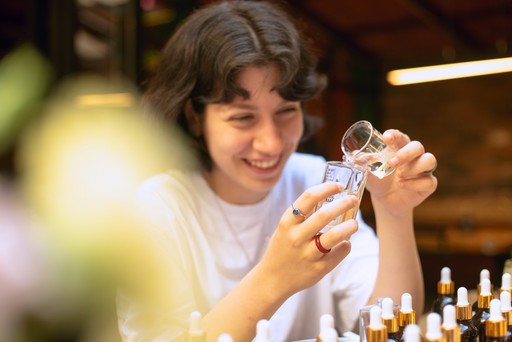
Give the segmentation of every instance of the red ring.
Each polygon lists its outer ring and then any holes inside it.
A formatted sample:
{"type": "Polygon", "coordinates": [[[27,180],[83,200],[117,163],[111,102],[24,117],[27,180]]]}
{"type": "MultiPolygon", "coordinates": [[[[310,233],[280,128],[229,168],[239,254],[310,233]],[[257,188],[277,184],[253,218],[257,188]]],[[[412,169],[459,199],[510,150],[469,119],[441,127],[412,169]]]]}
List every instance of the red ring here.
{"type": "Polygon", "coordinates": [[[322,245],[320,241],[320,235],[321,237],[322,233],[317,233],[314,238],[317,249],[322,253],[325,254],[329,253],[332,250],[330,249],[325,249],[322,245]]]}

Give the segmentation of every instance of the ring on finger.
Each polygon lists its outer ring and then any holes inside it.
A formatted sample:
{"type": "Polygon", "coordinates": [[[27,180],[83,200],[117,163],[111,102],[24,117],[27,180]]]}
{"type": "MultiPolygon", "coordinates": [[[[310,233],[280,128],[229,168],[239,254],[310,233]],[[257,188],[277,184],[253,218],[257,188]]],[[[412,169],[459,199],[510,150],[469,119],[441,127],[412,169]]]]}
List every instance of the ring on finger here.
{"type": "Polygon", "coordinates": [[[298,208],[295,207],[293,203],[292,204],[292,212],[294,216],[301,216],[305,219],[307,218],[305,214],[298,208]]]}
{"type": "Polygon", "coordinates": [[[316,234],[314,238],[315,244],[317,248],[321,253],[326,254],[330,252],[331,250],[332,249],[327,249],[321,244],[320,237],[323,234],[319,232],[319,233],[316,234]]]}

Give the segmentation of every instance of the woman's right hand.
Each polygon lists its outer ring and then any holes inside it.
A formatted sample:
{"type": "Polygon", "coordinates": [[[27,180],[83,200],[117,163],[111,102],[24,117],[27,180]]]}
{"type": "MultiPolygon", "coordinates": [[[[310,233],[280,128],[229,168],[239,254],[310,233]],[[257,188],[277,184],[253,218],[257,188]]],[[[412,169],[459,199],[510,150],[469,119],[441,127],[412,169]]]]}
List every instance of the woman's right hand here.
{"type": "Polygon", "coordinates": [[[331,228],[319,237],[321,245],[327,250],[332,249],[327,253],[322,253],[315,244],[315,235],[331,221],[341,214],[357,206],[357,198],[353,196],[344,196],[322,206],[319,210],[315,211],[317,204],[325,199],[342,191],[343,187],[339,183],[331,182],[325,182],[306,190],[282,216],[278,226],[269,242],[267,249],[262,259],[254,271],[263,272],[272,289],[287,298],[297,292],[315,284],[320,280],[347,256],[351,248],[349,238],[358,230],[358,224],[356,220],[350,219],[331,228]],[[298,208],[304,215],[293,215],[293,207],[298,208]]]}

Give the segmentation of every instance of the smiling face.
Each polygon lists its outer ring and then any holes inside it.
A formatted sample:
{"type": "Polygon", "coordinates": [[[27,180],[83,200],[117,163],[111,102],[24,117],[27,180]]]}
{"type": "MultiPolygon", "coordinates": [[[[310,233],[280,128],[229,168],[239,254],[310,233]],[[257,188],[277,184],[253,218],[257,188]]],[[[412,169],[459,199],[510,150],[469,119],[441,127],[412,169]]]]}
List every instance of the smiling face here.
{"type": "Polygon", "coordinates": [[[303,132],[303,120],[300,102],[291,102],[282,98],[274,89],[279,77],[279,70],[274,66],[250,66],[240,72],[236,82],[250,93],[248,100],[237,96],[231,103],[206,105],[202,131],[209,153],[213,162],[213,168],[207,173],[207,180],[214,191],[222,198],[228,202],[239,204],[255,203],[261,200],[279,180],[287,160],[296,149],[303,132]]]}

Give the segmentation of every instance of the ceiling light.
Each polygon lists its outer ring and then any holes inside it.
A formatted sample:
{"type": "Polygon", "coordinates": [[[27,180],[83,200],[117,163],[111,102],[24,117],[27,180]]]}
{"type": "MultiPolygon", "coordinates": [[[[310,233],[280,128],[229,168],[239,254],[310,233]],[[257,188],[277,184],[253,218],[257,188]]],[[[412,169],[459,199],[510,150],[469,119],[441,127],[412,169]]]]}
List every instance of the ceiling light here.
{"type": "Polygon", "coordinates": [[[402,85],[419,83],[436,81],[476,76],[508,72],[512,72],[512,57],[505,58],[493,59],[465,62],[413,68],[394,70],[387,73],[387,81],[393,85],[402,85]]]}

